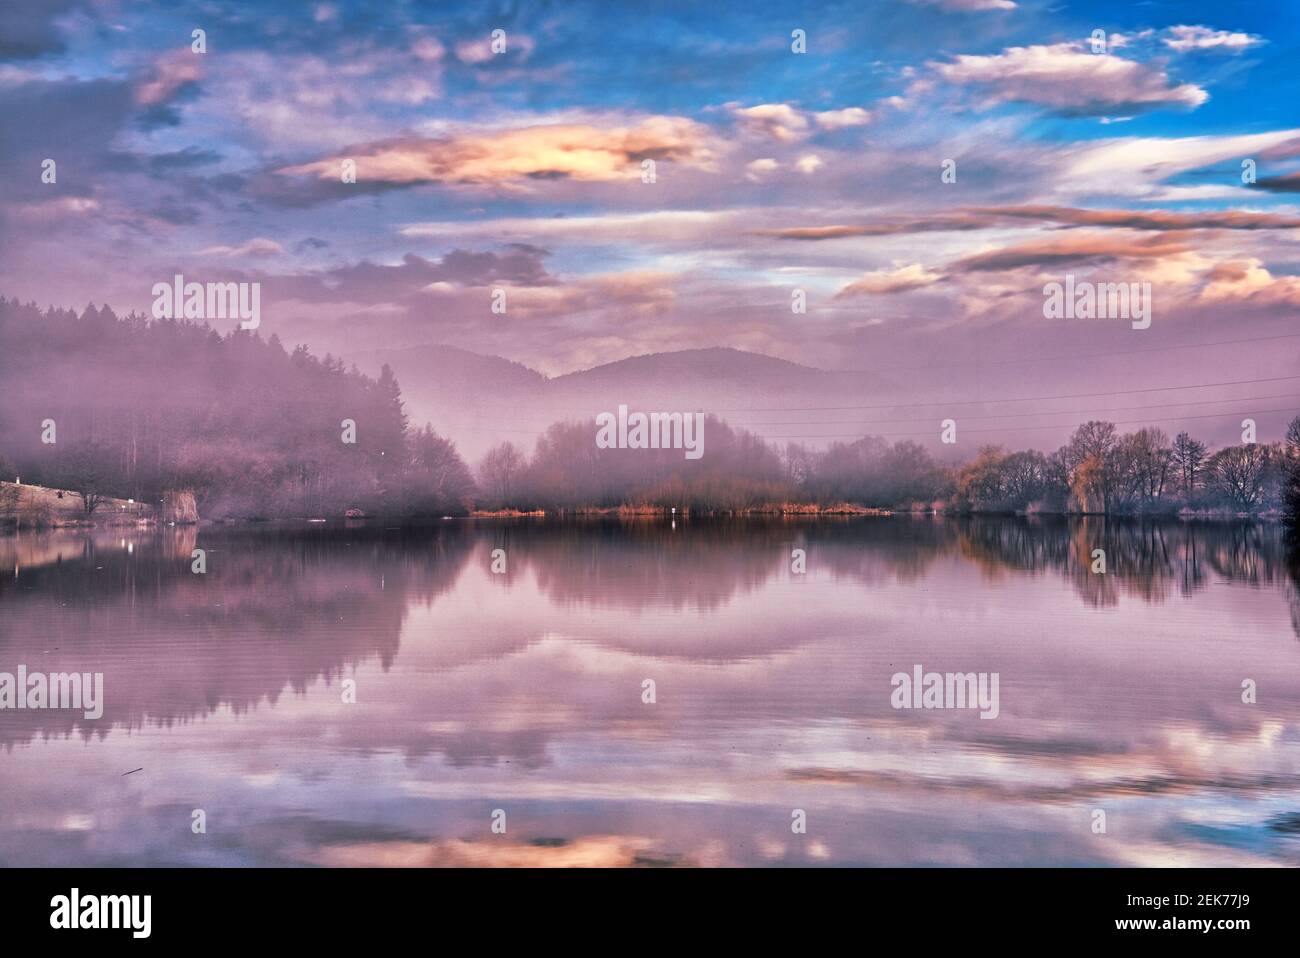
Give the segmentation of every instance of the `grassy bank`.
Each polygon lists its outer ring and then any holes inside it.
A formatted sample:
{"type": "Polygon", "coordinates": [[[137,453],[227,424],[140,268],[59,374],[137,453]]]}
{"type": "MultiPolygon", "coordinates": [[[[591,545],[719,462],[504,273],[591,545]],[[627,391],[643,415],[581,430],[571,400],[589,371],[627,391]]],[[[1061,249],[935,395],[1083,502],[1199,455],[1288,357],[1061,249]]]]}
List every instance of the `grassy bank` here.
{"type": "Polygon", "coordinates": [[[0,481],[0,524],[25,528],[59,528],[121,525],[131,526],[155,520],[155,512],[151,506],[130,500],[105,497],[99,499],[93,512],[87,513],[83,497],[70,490],[0,481]]]}

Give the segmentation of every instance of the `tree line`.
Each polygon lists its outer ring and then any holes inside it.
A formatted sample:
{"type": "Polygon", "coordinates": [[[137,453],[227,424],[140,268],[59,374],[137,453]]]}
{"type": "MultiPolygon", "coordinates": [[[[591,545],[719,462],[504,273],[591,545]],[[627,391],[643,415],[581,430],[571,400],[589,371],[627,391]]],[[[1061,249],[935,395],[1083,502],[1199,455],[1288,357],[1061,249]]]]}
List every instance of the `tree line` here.
{"type": "Polygon", "coordinates": [[[1187,511],[1257,515],[1267,513],[1300,514],[1300,416],[1295,417],[1281,443],[1245,443],[1214,450],[1184,431],[1173,438],[1153,426],[1122,435],[1113,423],[1095,420],[1079,425],[1067,443],[1053,453],[986,446],[960,465],[943,465],[920,443],[870,436],[818,450],[795,442],[776,447],[713,417],[706,418],[707,455],[699,461],[686,461],[679,450],[596,449],[590,422],[553,423],[530,455],[508,441],[493,447],[476,466],[481,506],[527,510],[638,507],[708,511],[762,511],[808,503],[828,509],[838,504],[891,509],[932,509],[970,513],[1093,513],[1117,515],[1161,515],[1187,511]]]}
{"type": "MultiPolygon", "coordinates": [[[[689,461],[679,449],[598,449],[592,421],[555,422],[528,452],[507,441],[496,445],[471,471],[450,439],[408,421],[397,380],[387,366],[373,379],[329,354],[317,358],[303,345],[287,351],[278,339],[237,330],[222,336],[202,322],[116,316],[107,306],[74,312],[0,298],[0,477],[74,491],[89,514],[105,495],[159,505],[176,489],[193,493],[200,517],[266,518],[374,514],[408,516],[464,515],[475,509],[567,511],[622,508],[726,513],[840,506],[939,509],[958,512],[1156,514],[1195,511],[1300,516],[1300,415],[1280,443],[1246,443],[1213,450],[1184,431],[1173,438],[1155,427],[1122,434],[1110,422],[1087,421],[1054,453],[986,447],[958,465],[940,463],[922,444],[871,436],[818,449],[794,442],[779,446],[709,415],[705,456],[689,461]]],[[[13,488],[1,487],[0,515],[15,508],[13,488]]]]}

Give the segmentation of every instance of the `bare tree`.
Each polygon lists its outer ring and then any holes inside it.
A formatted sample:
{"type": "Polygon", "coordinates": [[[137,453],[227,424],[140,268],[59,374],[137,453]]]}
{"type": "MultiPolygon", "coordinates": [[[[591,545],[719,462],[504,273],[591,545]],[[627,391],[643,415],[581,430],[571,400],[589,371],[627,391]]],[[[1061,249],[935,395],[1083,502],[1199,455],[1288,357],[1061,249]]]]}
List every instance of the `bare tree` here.
{"type": "Polygon", "coordinates": [[[1194,498],[1197,485],[1201,477],[1207,456],[1207,448],[1205,444],[1192,438],[1185,430],[1175,438],[1172,449],[1172,461],[1179,485],[1179,489],[1185,501],[1190,503],[1194,498]]]}
{"type": "Polygon", "coordinates": [[[1163,495],[1172,463],[1172,454],[1167,434],[1157,428],[1146,428],[1119,438],[1111,451],[1108,464],[1111,475],[1112,500],[1107,504],[1110,511],[1122,510],[1131,506],[1148,507],[1157,503],[1163,495]]]}
{"type": "Polygon", "coordinates": [[[782,451],[781,455],[786,477],[795,487],[802,489],[813,477],[813,465],[816,457],[814,453],[801,443],[787,443],[782,451]]]}
{"type": "Polygon", "coordinates": [[[1293,539],[1300,539],[1300,414],[1290,422],[1286,435],[1284,453],[1282,488],[1282,499],[1284,518],[1293,539]]]}
{"type": "Polygon", "coordinates": [[[105,499],[108,480],[107,463],[110,459],[111,452],[96,443],[82,443],[73,447],[63,459],[57,473],[59,484],[80,496],[84,513],[88,516],[92,515],[105,499]]]}
{"type": "Polygon", "coordinates": [[[1253,511],[1262,504],[1268,481],[1270,449],[1263,444],[1255,443],[1246,445],[1228,447],[1217,452],[1208,460],[1207,471],[1215,488],[1233,505],[1244,511],[1253,511]]]}
{"type": "Polygon", "coordinates": [[[519,478],[526,465],[526,460],[523,454],[514,444],[507,441],[496,445],[483,456],[477,467],[478,478],[482,489],[490,500],[502,505],[512,504],[519,478]]]}
{"type": "Polygon", "coordinates": [[[1049,487],[1049,467],[1047,457],[1035,450],[1015,452],[1006,458],[1001,465],[1004,487],[1007,497],[1012,503],[1021,508],[1027,507],[1045,496],[1049,487]]]}
{"type": "Polygon", "coordinates": [[[1093,511],[1099,506],[1099,512],[1108,509],[1112,475],[1110,465],[1111,456],[1117,441],[1115,424],[1109,422],[1093,420],[1078,426],[1067,445],[1060,450],[1060,457],[1067,470],[1067,477],[1072,491],[1078,499],[1090,503],[1084,511],[1093,511]]]}

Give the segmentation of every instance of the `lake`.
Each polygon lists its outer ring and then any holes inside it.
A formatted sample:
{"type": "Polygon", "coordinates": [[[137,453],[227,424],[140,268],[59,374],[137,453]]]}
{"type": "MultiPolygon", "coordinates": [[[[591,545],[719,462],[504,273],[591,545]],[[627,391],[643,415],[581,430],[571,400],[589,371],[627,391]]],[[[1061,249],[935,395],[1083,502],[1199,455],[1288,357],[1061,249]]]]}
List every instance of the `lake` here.
{"type": "Polygon", "coordinates": [[[57,532],[0,537],[0,672],[103,673],[103,716],[92,720],[76,709],[0,709],[0,865],[1300,865],[1300,575],[1274,524],[892,517],[833,520],[448,521],[412,529],[370,522],[57,532]],[[942,695],[931,709],[894,679],[932,673],[997,677],[996,717],[942,695]],[[194,550],[202,549],[206,572],[192,572],[194,550]]]}

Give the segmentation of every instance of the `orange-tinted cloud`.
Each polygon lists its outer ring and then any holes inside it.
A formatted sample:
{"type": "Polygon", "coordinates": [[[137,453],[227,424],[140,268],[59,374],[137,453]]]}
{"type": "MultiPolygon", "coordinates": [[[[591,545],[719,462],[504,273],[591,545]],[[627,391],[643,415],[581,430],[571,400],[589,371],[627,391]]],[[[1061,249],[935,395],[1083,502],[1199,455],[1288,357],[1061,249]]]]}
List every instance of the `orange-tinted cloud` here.
{"type": "Polygon", "coordinates": [[[510,286],[506,283],[509,314],[528,317],[566,317],[587,311],[599,311],[616,326],[626,319],[652,317],[672,308],[676,299],[672,275],[653,271],[630,271],[574,280],[562,285],[555,284],[510,286]]]}
{"type": "Polygon", "coordinates": [[[478,842],[459,839],[423,842],[398,840],[329,845],[303,853],[306,861],[330,867],[499,867],[534,868],[557,867],[629,867],[637,864],[642,854],[653,848],[653,840],[637,836],[598,836],[582,836],[572,841],[525,842],[501,840],[489,842],[478,842]]]}
{"type": "Polygon", "coordinates": [[[1209,274],[1209,281],[1201,295],[1202,299],[1213,303],[1245,302],[1260,305],[1300,307],[1300,277],[1290,276],[1275,277],[1257,258],[1223,263],[1215,266],[1209,274]]]}
{"type": "Polygon", "coordinates": [[[851,225],[845,224],[818,226],[752,230],[751,235],[783,239],[807,240],[811,241],[854,237],[889,236],[920,232],[977,230],[997,225],[994,219],[986,215],[975,215],[967,213],[956,213],[922,217],[886,219],[875,223],[851,225]]]}
{"type": "Polygon", "coordinates": [[[917,289],[934,284],[943,278],[941,273],[930,271],[920,264],[912,264],[895,269],[871,272],[845,287],[837,294],[836,299],[850,298],[863,295],[898,293],[917,289]]]}
{"type": "Polygon", "coordinates": [[[1146,237],[1118,236],[1091,232],[1038,239],[964,257],[951,265],[951,269],[960,272],[978,272],[1008,270],[1030,267],[1104,263],[1117,260],[1158,260],[1188,253],[1190,248],[1182,234],[1169,233],[1146,237]]]}
{"type": "Polygon", "coordinates": [[[713,157],[706,128],[689,119],[655,115],[632,125],[607,127],[584,123],[542,125],[492,132],[459,134],[441,138],[397,138],[361,145],[341,155],[277,170],[281,174],[338,183],[343,158],[355,159],[357,184],[372,183],[400,186],[424,183],[448,183],[481,185],[522,184],[531,180],[564,179],[599,182],[640,176],[639,163],[645,159],[665,160],[708,169],[713,157]]]}

